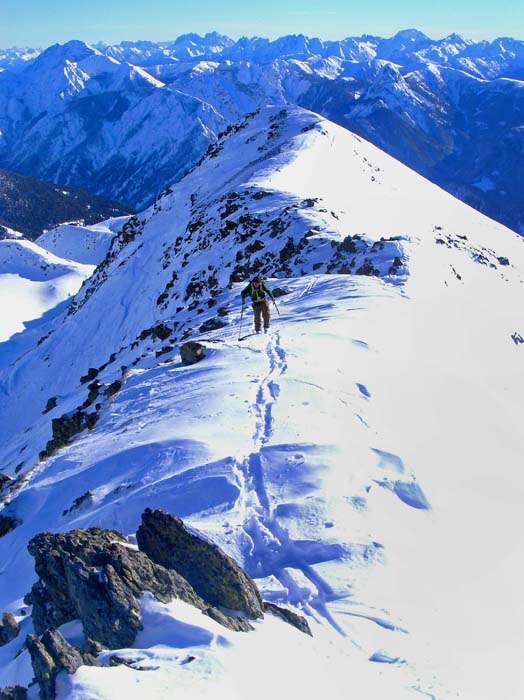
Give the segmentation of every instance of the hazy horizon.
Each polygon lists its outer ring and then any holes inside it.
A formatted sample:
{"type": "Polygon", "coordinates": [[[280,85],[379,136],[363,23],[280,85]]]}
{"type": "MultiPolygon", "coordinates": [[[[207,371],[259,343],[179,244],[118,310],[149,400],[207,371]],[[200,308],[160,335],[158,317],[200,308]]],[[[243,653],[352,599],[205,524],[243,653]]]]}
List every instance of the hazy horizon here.
{"type": "Polygon", "coordinates": [[[464,0],[459,5],[450,0],[443,0],[436,6],[422,5],[415,0],[407,0],[393,5],[386,0],[375,0],[372,6],[358,0],[350,6],[343,0],[330,0],[328,8],[322,9],[307,0],[266,0],[263,8],[247,7],[238,0],[223,0],[219,8],[212,0],[201,0],[198,5],[169,0],[158,0],[147,6],[130,5],[124,0],[90,0],[89,6],[68,4],[63,0],[30,0],[21,4],[18,0],[2,0],[0,7],[0,47],[45,47],[77,38],[88,43],[118,44],[123,41],[146,41],[161,42],[172,41],[182,34],[216,31],[235,40],[243,36],[273,39],[290,34],[302,34],[328,41],[366,34],[389,38],[405,28],[415,28],[435,40],[455,33],[475,41],[524,36],[524,3],[514,0],[507,1],[503,12],[498,13],[483,0],[464,0]]]}

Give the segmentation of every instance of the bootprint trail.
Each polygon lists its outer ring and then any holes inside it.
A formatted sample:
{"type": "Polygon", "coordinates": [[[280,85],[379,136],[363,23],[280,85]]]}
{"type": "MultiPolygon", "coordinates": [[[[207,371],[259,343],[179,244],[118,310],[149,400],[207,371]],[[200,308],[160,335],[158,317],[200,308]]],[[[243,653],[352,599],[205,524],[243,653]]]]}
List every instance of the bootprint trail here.
{"type": "Polygon", "coordinates": [[[341,545],[330,545],[315,541],[295,541],[279,521],[267,491],[264,470],[263,451],[273,436],[275,419],[273,413],[281,391],[279,380],[287,370],[287,357],[281,341],[280,331],[276,331],[268,340],[265,349],[268,366],[268,372],[259,380],[250,410],[254,418],[254,428],[252,437],[253,451],[245,458],[237,459],[238,473],[244,495],[244,521],[242,527],[245,543],[243,548],[246,570],[257,579],[273,575],[286,591],[285,602],[301,606],[314,617],[326,619],[339,633],[345,634],[328,611],[327,603],[339,597],[330,586],[313,568],[314,564],[340,558],[344,552],[341,545]],[[291,570],[296,570],[302,582],[298,583],[291,570]]]}

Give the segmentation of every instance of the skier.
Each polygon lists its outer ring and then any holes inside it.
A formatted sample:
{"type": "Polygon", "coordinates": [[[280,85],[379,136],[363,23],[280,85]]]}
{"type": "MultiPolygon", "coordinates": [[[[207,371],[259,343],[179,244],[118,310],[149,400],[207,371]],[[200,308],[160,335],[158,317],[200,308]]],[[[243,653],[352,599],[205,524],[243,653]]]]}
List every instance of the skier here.
{"type": "Polygon", "coordinates": [[[251,282],[245,287],[241,293],[243,304],[246,297],[250,296],[254,312],[256,333],[261,333],[261,320],[264,319],[264,332],[267,333],[270,325],[270,310],[266,294],[274,301],[274,297],[271,291],[259,276],[255,276],[251,282]]]}

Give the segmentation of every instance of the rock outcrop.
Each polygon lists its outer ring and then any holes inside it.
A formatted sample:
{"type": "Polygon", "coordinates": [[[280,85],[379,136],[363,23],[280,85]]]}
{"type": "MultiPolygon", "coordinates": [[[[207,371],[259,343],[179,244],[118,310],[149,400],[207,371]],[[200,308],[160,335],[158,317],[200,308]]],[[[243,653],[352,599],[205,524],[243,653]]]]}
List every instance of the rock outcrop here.
{"type": "Polygon", "coordinates": [[[20,686],[16,686],[14,687],[0,688],[0,700],[27,700],[27,688],[20,686]]]}
{"type": "Polygon", "coordinates": [[[188,580],[198,594],[212,605],[241,612],[251,619],[263,617],[262,602],[259,592],[254,582],[232,558],[226,554],[216,545],[191,532],[180,519],[163,511],[146,509],[142,516],[142,523],[137,532],[137,540],[140,550],[146,553],[151,560],[169,569],[177,571],[188,580]]]}
{"type": "Polygon", "coordinates": [[[97,412],[87,413],[79,407],[73,412],[53,419],[51,424],[53,437],[48,441],[44,450],[40,452],[39,456],[40,462],[53,454],[62,447],[69,444],[74,436],[85,429],[92,430],[98,421],[99,416],[97,412]]]}
{"type": "Polygon", "coordinates": [[[0,515],[0,537],[4,536],[13,530],[21,524],[19,520],[13,516],[5,515],[0,515]]]}
{"type": "Polygon", "coordinates": [[[75,619],[81,619],[85,636],[110,648],[120,648],[132,645],[138,631],[142,629],[139,608],[139,599],[142,592],[149,591],[163,603],[178,598],[202,610],[207,607],[184,578],[176,572],[157,565],[142,552],[134,550],[120,533],[96,528],[74,530],[65,534],[40,533],[29,542],[28,549],[35,559],[35,569],[40,579],[32,588],[34,628],[37,634],[75,619]]]}
{"type": "Polygon", "coordinates": [[[0,493],[5,490],[5,489],[12,481],[12,480],[9,476],[5,474],[0,472],[0,493]]]}
{"type": "Polygon", "coordinates": [[[263,608],[264,612],[269,613],[279,618],[295,627],[302,632],[312,637],[312,633],[310,627],[306,619],[290,610],[269,602],[263,601],[263,608]]]}
{"type": "Polygon", "coordinates": [[[27,636],[26,645],[31,658],[35,679],[40,687],[40,700],[55,700],[55,686],[56,678],[61,671],[65,671],[70,674],[74,673],[84,662],[82,656],[78,650],[64,639],[60,632],[54,629],[48,629],[40,639],[31,634],[27,636]]]}
{"type": "MultiPolygon", "coordinates": [[[[39,685],[41,700],[52,700],[55,696],[55,680],[60,672],[74,673],[81,664],[99,665],[98,656],[103,647],[114,649],[130,647],[141,629],[140,600],[142,593],[148,592],[164,603],[179,599],[195,607],[225,627],[239,632],[252,629],[248,620],[263,617],[264,611],[272,613],[306,633],[311,634],[307,621],[294,613],[270,603],[264,603],[254,582],[233,559],[214,544],[188,529],[180,519],[163,511],[147,509],[143,514],[137,537],[139,549],[118,532],[96,528],[80,529],[61,534],[39,533],[29,542],[28,549],[35,560],[35,569],[39,579],[25,600],[33,606],[32,615],[35,634],[43,636],[28,635],[26,645],[31,657],[35,678],[39,685]],[[80,620],[87,641],[79,650],[67,642],[56,628],[72,620],[80,620]]],[[[13,615],[4,614],[0,629],[0,644],[4,637],[8,641],[18,634],[18,626],[13,615]]],[[[25,689],[5,689],[4,693],[23,693],[25,689]]],[[[25,695],[0,696],[15,700],[25,695]]]]}
{"type": "Polygon", "coordinates": [[[187,365],[191,365],[201,360],[205,357],[205,346],[195,341],[190,341],[183,344],[180,348],[180,355],[183,363],[187,365]]]}
{"type": "Polygon", "coordinates": [[[2,620],[0,623],[0,647],[5,645],[18,636],[20,630],[18,622],[12,613],[3,613],[2,620]]]}

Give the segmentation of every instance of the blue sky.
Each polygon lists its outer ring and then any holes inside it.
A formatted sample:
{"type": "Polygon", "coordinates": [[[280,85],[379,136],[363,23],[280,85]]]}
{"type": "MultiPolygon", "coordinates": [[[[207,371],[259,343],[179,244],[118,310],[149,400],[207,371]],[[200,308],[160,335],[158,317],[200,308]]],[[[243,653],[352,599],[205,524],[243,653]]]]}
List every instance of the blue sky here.
{"type": "Polygon", "coordinates": [[[255,35],[275,38],[284,34],[299,33],[330,39],[365,33],[390,36],[400,29],[415,27],[433,37],[443,37],[455,31],[467,37],[479,39],[507,36],[524,39],[524,0],[504,0],[498,3],[486,0],[405,0],[396,3],[389,0],[329,0],[313,3],[308,0],[267,0],[257,3],[247,3],[243,0],[152,0],[138,3],[132,0],[0,0],[0,47],[5,48],[15,45],[41,47],[75,38],[89,42],[104,41],[110,43],[135,39],[168,40],[191,31],[199,33],[216,30],[235,38],[255,35]]]}

